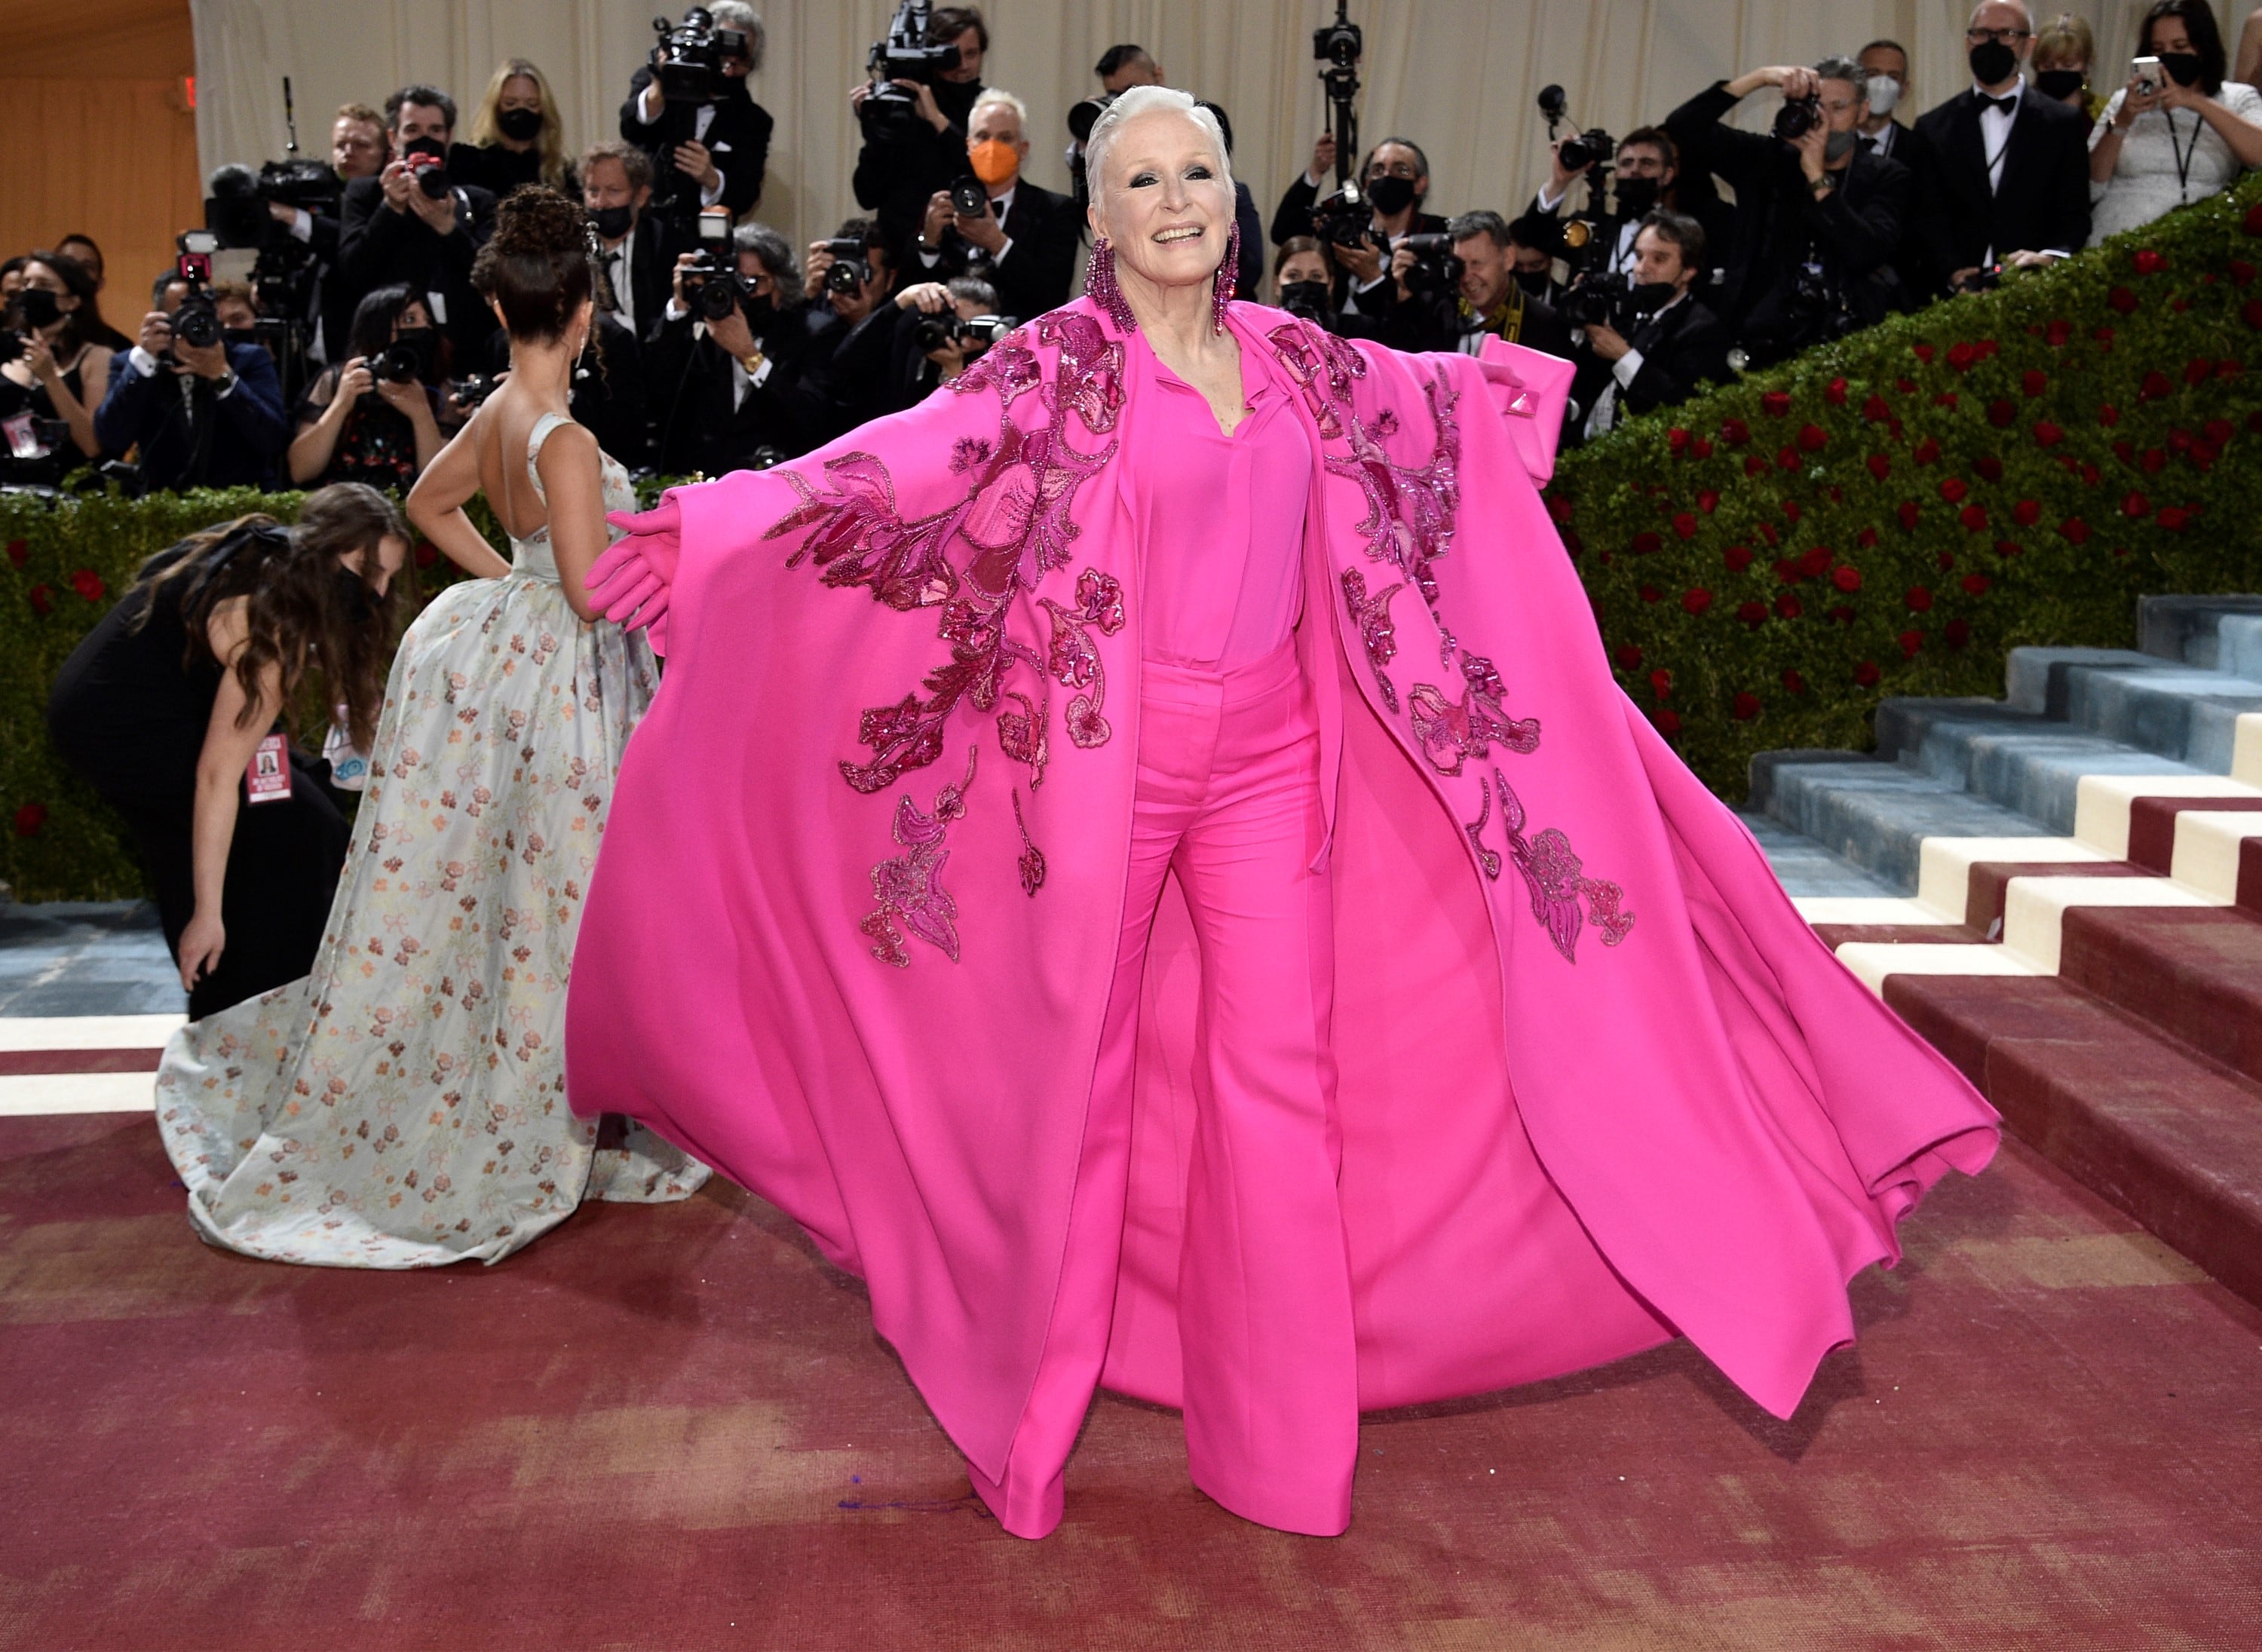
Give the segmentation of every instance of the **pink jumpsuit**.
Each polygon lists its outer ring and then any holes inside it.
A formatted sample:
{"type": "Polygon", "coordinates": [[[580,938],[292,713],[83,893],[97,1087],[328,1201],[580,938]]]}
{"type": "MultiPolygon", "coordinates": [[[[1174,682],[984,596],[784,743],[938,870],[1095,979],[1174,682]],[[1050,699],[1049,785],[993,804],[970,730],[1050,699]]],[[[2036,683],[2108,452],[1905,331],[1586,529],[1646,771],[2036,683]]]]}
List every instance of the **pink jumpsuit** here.
{"type": "Polygon", "coordinates": [[[1206,400],[1133,338],[1131,371],[1145,379],[1128,464],[1138,482],[1143,653],[1136,786],[1124,920],[1071,1209],[1066,1259],[1041,1360],[1001,1484],[973,1470],[975,1486],[1010,1532],[1041,1537],[1062,1518],[1064,1468],[1106,1356],[1124,1226],[1142,979],[1166,872],[1177,870],[1198,937],[1201,978],[1195,1073],[1196,1126],[1177,1292],[1189,1469],[1196,1485],[1233,1512],[1288,1531],[1332,1535],[1347,1526],[1358,1425],[1351,1286],[1337,1189],[1340,1149],[1329,1031],[1333,982],[1330,883],[1311,867],[1322,847],[1319,728],[1293,642],[1303,588],[1301,559],[1314,455],[1303,422],[1266,357],[1243,350],[1244,418],[1226,436],[1206,400]]]}

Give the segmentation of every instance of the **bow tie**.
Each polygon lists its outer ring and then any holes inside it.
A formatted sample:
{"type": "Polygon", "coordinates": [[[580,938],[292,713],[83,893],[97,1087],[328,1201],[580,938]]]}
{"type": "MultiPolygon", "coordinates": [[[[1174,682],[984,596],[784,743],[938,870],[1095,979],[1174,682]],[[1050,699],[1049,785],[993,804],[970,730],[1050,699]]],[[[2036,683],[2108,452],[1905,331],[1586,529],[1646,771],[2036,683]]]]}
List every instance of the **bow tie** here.
{"type": "Polygon", "coordinates": [[[2007,115],[2014,113],[2018,104],[2018,97],[2016,93],[1999,97],[1991,97],[1981,96],[1978,100],[1983,107],[1995,109],[2007,115]]]}

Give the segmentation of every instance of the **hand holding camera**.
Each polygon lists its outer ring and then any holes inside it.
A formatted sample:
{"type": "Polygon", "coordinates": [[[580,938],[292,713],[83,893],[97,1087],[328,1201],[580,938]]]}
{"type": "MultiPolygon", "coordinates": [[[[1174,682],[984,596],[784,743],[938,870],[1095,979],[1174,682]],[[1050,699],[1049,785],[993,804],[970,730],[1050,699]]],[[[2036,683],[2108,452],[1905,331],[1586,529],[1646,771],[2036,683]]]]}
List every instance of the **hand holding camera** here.
{"type": "Polygon", "coordinates": [[[1603,361],[1615,363],[1628,354],[1631,347],[1626,338],[1607,322],[1589,322],[1584,329],[1587,345],[1593,354],[1603,361]]]}
{"type": "Polygon", "coordinates": [[[702,191],[711,191],[719,190],[723,181],[721,173],[713,162],[711,153],[704,145],[695,141],[688,141],[677,146],[674,152],[674,163],[677,170],[700,185],[702,191]]]}
{"type": "Polygon", "coordinates": [[[951,204],[953,226],[962,240],[995,258],[1004,250],[1007,242],[1000,223],[991,208],[987,191],[979,179],[970,177],[956,180],[947,193],[951,204]]]}
{"type": "Polygon", "coordinates": [[[374,389],[375,380],[364,357],[356,357],[348,361],[340,377],[333,400],[349,410],[363,395],[374,389]]]}

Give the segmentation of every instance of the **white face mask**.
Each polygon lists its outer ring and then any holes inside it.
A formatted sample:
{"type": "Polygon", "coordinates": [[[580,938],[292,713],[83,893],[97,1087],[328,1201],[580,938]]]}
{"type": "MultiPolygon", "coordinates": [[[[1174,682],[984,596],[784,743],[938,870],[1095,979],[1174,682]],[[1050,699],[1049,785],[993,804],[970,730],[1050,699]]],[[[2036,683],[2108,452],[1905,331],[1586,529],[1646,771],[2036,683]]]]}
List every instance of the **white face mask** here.
{"type": "Polygon", "coordinates": [[[1875,117],[1889,117],[1897,105],[1902,90],[1898,82],[1888,76],[1877,75],[1870,77],[1867,82],[1869,97],[1868,113],[1875,117]]]}

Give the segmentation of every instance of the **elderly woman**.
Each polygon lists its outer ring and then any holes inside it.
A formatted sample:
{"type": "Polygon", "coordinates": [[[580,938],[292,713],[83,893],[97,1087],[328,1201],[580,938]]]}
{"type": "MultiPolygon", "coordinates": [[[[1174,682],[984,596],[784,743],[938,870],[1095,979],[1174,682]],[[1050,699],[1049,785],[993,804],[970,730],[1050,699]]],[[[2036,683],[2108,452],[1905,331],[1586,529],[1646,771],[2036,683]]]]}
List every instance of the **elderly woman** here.
{"type": "Polygon", "coordinates": [[[2262,96],[2254,87],[2225,79],[2226,51],[2208,0],[2155,0],[2139,28],[2138,55],[2158,57],[2160,68],[2157,81],[2132,78],[2107,104],[2090,138],[2093,209],[2091,245],[2229,188],[2247,168],[2262,165],[2262,96]]]}
{"type": "Polygon", "coordinates": [[[833,1261],[868,1280],[875,1316],[1008,1531],[1041,1536],[1062,1518],[1066,1460],[1097,1384],[1183,1410],[1193,1481],[1234,1513],[1295,1533],[1336,1533],[1349,1522],[1359,1411],[1488,1390],[1594,1365],[1685,1334],[1770,1410],[1788,1416],[1826,1351],[1851,1338],[1845,1280],[1896,1250],[1894,1223],[1946,1169],[1985,1164],[1997,1121],[1963,1082],[1836,964],[1783,898],[1757,848],[1621,695],[1534,481],[1549,472],[1567,365],[1501,343],[1482,359],[1358,347],[1217,290],[1233,263],[1234,193],[1217,128],[1185,93],[1141,87],[1117,99],[1090,134],[1094,247],[1088,295],[1022,328],[925,402],[784,466],[674,491],[594,572],[606,611],[659,632],[670,672],[627,754],[574,964],[566,1029],[573,1107],[632,1114],[786,1208],[833,1261]]]}

